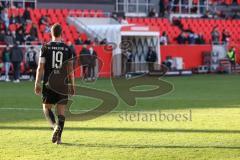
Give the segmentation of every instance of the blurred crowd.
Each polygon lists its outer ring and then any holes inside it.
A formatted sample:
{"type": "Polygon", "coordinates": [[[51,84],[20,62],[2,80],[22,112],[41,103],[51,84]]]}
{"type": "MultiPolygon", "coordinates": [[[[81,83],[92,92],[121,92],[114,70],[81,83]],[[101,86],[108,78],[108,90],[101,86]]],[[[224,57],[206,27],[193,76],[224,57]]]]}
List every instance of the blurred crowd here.
{"type": "Polygon", "coordinates": [[[224,6],[224,7],[232,5],[233,6],[237,4],[237,0],[230,1],[232,2],[230,3],[225,3],[228,1],[224,0],[191,0],[193,1],[185,0],[159,0],[158,12],[156,8],[157,7],[152,7],[148,13],[148,17],[152,18],[153,17],[167,17],[172,13],[177,13],[181,11],[181,13],[199,13],[203,14],[202,18],[229,19],[240,19],[240,12],[238,11],[233,11],[233,14],[228,14],[218,8],[220,6],[224,6]],[[207,5],[208,3],[208,7],[206,7],[207,5]]]}
{"type": "MultiPolygon", "coordinates": [[[[183,27],[180,20],[176,18],[177,19],[173,19],[173,25],[177,26],[180,30],[181,31],[179,35],[173,39],[179,44],[206,44],[206,39],[205,41],[203,33],[195,33],[192,29],[190,25],[186,28],[183,27]]],[[[220,32],[220,31],[217,25],[214,27],[213,28],[211,32],[211,43],[215,45],[223,44],[224,45],[228,45],[230,41],[231,36],[229,32],[225,29],[220,32]]],[[[160,44],[165,45],[166,45],[169,43],[169,39],[166,31],[163,31],[161,36],[160,37],[160,44]]]]}
{"type": "Polygon", "coordinates": [[[24,12],[20,13],[18,14],[20,15],[11,14],[10,16],[8,13],[8,9],[4,8],[3,7],[1,3],[0,4],[0,18],[0,43],[2,44],[13,45],[17,43],[18,44],[25,44],[26,42],[37,41],[38,39],[38,34],[37,25],[33,23],[31,23],[31,19],[30,15],[29,8],[25,9],[24,12]],[[11,28],[11,26],[13,23],[15,27],[16,25],[16,28],[11,28]],[[27,30],[27,26],[29,27],[27,30]]]}

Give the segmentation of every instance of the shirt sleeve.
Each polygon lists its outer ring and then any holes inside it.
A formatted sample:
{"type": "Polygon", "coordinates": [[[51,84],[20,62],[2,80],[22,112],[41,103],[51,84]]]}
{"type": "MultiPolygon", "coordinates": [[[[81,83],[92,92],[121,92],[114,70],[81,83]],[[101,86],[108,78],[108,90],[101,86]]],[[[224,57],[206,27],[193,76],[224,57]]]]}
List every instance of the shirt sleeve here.
{"type": "Polygon", "coordinates": [[[45,46],[42,46],[41,51],[40,49],[40,53],[39,62],[41,63],[45,63],[46,59],[46,55],[45,46]]]}

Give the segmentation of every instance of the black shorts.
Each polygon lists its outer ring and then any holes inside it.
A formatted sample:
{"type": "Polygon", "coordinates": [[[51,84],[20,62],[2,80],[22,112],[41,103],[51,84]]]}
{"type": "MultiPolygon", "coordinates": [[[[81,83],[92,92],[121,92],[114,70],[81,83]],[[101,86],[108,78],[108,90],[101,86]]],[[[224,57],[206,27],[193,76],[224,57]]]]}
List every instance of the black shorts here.
{"type": "Polygon", "coordinates": [[[57,93],[54,91],[48,88],[44,85],[43,84],[42,95],[42,103],[45,104],[59,104],[66,105],[68,102],[68,95],[61,94],[57,93]]]}
{"type": "Polygon", "coordinates": [[[37,64],[34,62],[29,62],[29,69],[36,69],[37,68],[37,64]]]}

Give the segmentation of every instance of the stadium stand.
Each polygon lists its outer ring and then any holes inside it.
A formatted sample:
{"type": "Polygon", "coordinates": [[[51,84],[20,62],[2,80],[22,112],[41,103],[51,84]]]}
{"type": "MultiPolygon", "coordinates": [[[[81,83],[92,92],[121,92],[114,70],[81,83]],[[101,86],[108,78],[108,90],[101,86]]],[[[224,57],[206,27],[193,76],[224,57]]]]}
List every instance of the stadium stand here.
{"type": "MultiPolygon", "coordinates": [[[[39,21],[42,16],[48,16],[50,24],[57,22],[63,26],[64,40],[74,42],[79,36],[79,34],[83,41],[87,39],[87,37],[85,33],[78,33],[77,29],[72,25],[68,25],[66,21],[66,16],[83,17],[105,17],[103,10],[80,10],[74,9],[70,10],[66,9],[60,10],[62,9],[30,9],[31,19],[34,24],[38,24],[38,37],[40,42],[46,42],[50,40],[50,36],[49,33],[45,33],[44,31],[46,27],[44,24],[40,25],[39,21]]],[[[211,32],[214,26],[218,26],[221,33],[225,28],[230,34],[231,36],[231,44],[239,44],[240,41],[237,35],[240,33],[240,29],[236,26],[239,26],[240,22],[239,20],[210,19],[194,18],[181,18],[180,21],[183,25],[183,29],[191,28],[193,32],[199,34],[203,34],[206,41],[206,43],[211,43],[211,32]]],[[[169,19],[165,18],[141,18],[143,17],[138,18],[130,17],[126,19],[129,21],[127,22],[142,25],[146,25],[158,27],[160,32],[166,31],[169,38],[170,43],[176,44],[176,37],[183,31],[179,27],[172,24],[169,19]]],[[[22,15],[25,9],[19,8],[13,8],[9,10],[9,17],[12,15],[22,15]]],[[[20,24],[11,24],[8,28],[12,31],[16,31],[20,24]]],[[[27,34],[31,28],[31,24],[27,24],[26,29],[27,34]]]]}
{"type": "MultiPolygon", "coordinates": [[[[47,25],[43,24],[39,24],[40,19],[44,16],[48,17],[49,24],[52,24],[57,22],[61,24],[63,28],[64,37],[62,38],[66,41],[70,41],[74,42],[79,36],[79,34],[82,38],[83,41],[87,39],[86,34],[82,33],[78,33],[75,27],[71,25],[68,25],[66,21],[66,17],[70,15],[74,16],[93,17],[103,17],[104,15],[103,11],[99,10],[74,10],[62,9],[64,10],[58,9],[30,9],[29,8],[32,22],[33,23],[38,25],[38,37],[40,42],[46,42],[50,40],[50,37],[49,33],[45,33],[44,31],[47,25]]],[[[24,11],[24,9],[20,8],[12,8],[8,10],[9,12],[9,18],[13,15],[18,16],[18,15],[22,15],[24,11]]],[[[20,24],[11,24],[8,28],[12,31],[16,31],[20,24]]],[[[30,29],[31,25],[29,22],[26,27],[26,32],[28,33],[30,29]]]]}
{"type": "MultiPolygon", "coordinates": [[[[211,19],[193,18],[181,18],[180,21],[183,25],[183,29],[187,29],[190,28],[192,29],[194,33],[203,34],[206,41],[206,43],[211,43],[211,35],[212,29],[217,25],[221,33],[225,28],[231,35],[231,39],[230,43],[235,45],[240,43],[239,37],[238,36],[240,32],[240,30],[238,26],[240,25],[240,21],[238,20],[211,19]]],[[[177,43],[175,39],[181,32],[180,28],[174,25],[166,18],[128,18],[129,23],[134,23],[142,25],[143,24],[147,24],[150,26],[154,26],[159,27],[159,31],[161,32],[166,31],[169,37],[170,44],[171,43],[175,44],[177,43]]],[[[222,38],[221,36],[220,39],[222,38]]]]}

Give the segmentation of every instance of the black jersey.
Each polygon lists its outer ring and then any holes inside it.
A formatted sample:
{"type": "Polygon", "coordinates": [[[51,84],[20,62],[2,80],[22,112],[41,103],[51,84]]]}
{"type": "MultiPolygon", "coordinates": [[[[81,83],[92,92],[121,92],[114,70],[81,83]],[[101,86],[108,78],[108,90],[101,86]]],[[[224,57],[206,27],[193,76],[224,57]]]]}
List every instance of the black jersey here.
{"type": "Polygon", "coordinates": [[[34,62],[35,64],[36,60],[36,54],[37,54],[35,50],[31,49],[32,50],[27,51],[26,55],[27,57],[27,62],[34,62]]]}
{"type": "Polygon", "coordinates": [[[43,84],[45,85],[51,83],[51,87],[52,89],[54,84],[55,87],[54,88],[66,88],[64,87],[65,85],[64,84],[68,74],[68,68],[67,70],[68,61],[72,59],[73,54],[71,51],[71,50],[65,43],[61,42],[55,42],[53,41],[46,44],[42,47],[40,55],[41,61],[45,63],[44,74],[44,80],[43,84]]]}

